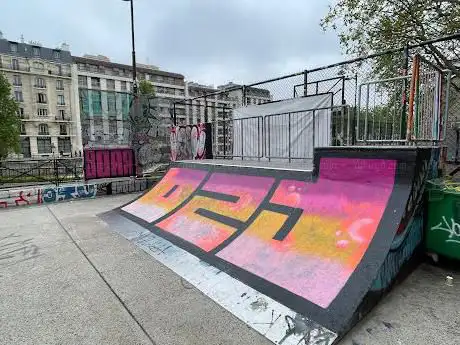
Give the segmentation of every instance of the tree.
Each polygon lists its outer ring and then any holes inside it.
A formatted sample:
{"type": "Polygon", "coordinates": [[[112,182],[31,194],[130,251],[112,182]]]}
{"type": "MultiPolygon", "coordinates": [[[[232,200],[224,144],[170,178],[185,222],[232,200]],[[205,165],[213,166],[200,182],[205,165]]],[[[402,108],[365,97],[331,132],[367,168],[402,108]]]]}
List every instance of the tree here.
{"type": "MultiPolygon", "coordinates": [[[[321,20],[321,25],[324,30],[332,29],[338,32],[341,44],[346,54],[358,56],[364,56],[372,52],[376,52],[403,46],[407,44],[414,45],[442,36],[457,33],[460,29],[460,0],[337,0],[330,8],[328,14],[321,20]]],[[[459,40],[424,45],[418,52],[442,68],[449,69],[459,76],[460,69],[453,63],[460,59],[460,47],[459,40]]],[[[387,57],[377,58],[374,70],[380,71],[383,76],[388,75],[390,70],[394,71],[402,67],[398,59],[392,59],[387,57]]]]}
{"type": "Polygon", "coordinates": [[[11,96],[11,87],[8,81],[4,75],[0,72],[0,159],[6,158],[10,153],[14,152],[18,153],[20,149],[20,129],[21,121],[17,114],[19,110],[19,107],[17,103],[11,96]]]}
{"type": "Polygon", "coordinates": [[[139,91],[141,95],[145,95],[153,97],[155,96],[155,89],[152,83],[146,80],[141,80],[139,83],[139,91]]]}

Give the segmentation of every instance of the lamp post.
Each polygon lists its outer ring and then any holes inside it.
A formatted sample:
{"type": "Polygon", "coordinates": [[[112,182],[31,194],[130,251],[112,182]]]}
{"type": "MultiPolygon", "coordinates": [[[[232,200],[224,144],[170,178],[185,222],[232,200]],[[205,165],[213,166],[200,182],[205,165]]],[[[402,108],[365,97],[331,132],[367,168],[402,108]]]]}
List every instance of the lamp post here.
{"type": "Polygon", "coordinates": [[[134,97],[138,97],[137,96],[138,89],[137,84],[136,61],[135,48],[135,44],[134,23],[134,15],[133,0],[121,0],[126,2],[130,2],[131,20],[131,25],[132,45],[132,53],[133,81],[133,93],[134,97]]]}

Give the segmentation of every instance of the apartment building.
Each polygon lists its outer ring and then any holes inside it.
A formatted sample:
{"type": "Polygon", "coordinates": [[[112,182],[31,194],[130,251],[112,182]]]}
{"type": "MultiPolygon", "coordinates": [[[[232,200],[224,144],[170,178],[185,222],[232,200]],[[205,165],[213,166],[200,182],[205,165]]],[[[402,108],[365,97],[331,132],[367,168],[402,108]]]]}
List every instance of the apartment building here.
{"type": "MultiPolygon", "coordinates": [[[[272,101],[272,96],[269,90],[265,89],[250,87],[246,89],[243,96],[242,86],[234,83],[229,83],[216,87],[209,85],[204,85],[193,82],[186,82],[185,99],[185,119],[178,116],[177,120],[178,124],[192,124],[202,122],[213,122],[213,143],[215,156],[232,154],[228,151],[231,146],[232,134],[231,129],[233,125],[232,118],[232,109],[245,105],[253,105],[266,103],[272,101]]],[[[177,108],[174,112],[178,113],[177,108]]],[[[177,103],[174,107],[178,107],[177,103]]]]}
{"type": "MultiPolygon", "coordinates": [[[[74,61],[73,70],[74,80],[77,84],[76,95],[80,104],[78,111],[81,121],[81,128],[83,144],[86,147],[126,147],[130,145],[128,134],[129,113],[132,97],[132,66],[111,62],[109,58],[100,55],[96,56],[86,55],[82,57],[73,57],[74,61]]],[[[156,94],[156,103],[158,111],[158,116],[168,122],[171,118],[171,111],[173,103],[184,98],[185,94],[184,75],[162,71],[156,66],[137,64],[137,80],[148,80],[154,85],[156,94]]],[[[181,116],[185,117],[185,108],[181,116]]]]}
{"type": "Polygon", "coordinates": [[[21,119],[21,152],[17,158],[64,156],[78,155],[81,150],[80,134],[77,128],[78,119],[73,116],[76,100],[73,95],[71,72],[72,60],[69,48],[66,44],[54,49],[43,47],[37,42],[18,42],[5,39],[0,35],[0,72],[6,76],[12,86],[12,94],[19,104],[19,115],[21,119]]]}

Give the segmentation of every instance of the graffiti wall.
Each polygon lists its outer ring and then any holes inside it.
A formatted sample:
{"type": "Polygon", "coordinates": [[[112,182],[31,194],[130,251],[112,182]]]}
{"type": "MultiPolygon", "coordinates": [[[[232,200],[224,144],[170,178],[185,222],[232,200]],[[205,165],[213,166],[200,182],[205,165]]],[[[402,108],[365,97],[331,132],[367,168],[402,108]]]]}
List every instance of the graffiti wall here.
{"type": "Polygon", "coordinates": [[[370,159],[323,158],[321,162],[320,173],[316,181],[307,182],[303,179],[280,179],[275,176],[253,176],[218,172],[210,173],[204,170],[179,168],[172,168],[161,182],[148,193],[133,203],[121,209],[128,214],[141,219],[165,237],[182,245],[186,243],[190,251],[206,253],[208,259],[224,262],[245,278],[249,272],[255,279],[250,279],[249,284],[265,283],[260,288],[270,287],[294,298],[299,298],[324,309],[329,308],[350,278],[361,261],[375,234],[394,186],[396,167],[396,160],[370,159]]]}
{"type": "Polygon", "coordinates": [[[52,186],[36,187],[32,188],[4,190],[0,192],[0,208],[6,208],[14,206],[32,205],[36,204],[51,203],[79,199],[92,198],[96,196],[97,189],[95,185],[80,184],[78,185],[62,186],[58,187],[52,186]]]}
{"type": "Polygon", "coordinates": [[[84,149],[84,171],[86,180],[104,178],[125,177],[129,177],[135,175],[135,166],[134,153],[132,149],[126,148],[128,149],[84,149]]]}
{"type": "Polygon", "coordinates": [[[154,167],[159,164],[170,162],[170,138],[169,129],[172,124],[171,119],[164,114],[160,114],[157,98],[151,98],[147,96],[140,96],[133,101],[131,106],[129,122],[130,128],[130,142],[135,154],[137,167],[137,173],[140,174],[154,167]]]}
{"type": "Polygon", "coordinates": [[[211,159],[213,158],[212,151],[212,126],[209,122],[205,124],[201,123],[196,125],[176,126],[171,128],[170,138],[171,156],[171,161],[182,160],[192,160],[211,159]]]}

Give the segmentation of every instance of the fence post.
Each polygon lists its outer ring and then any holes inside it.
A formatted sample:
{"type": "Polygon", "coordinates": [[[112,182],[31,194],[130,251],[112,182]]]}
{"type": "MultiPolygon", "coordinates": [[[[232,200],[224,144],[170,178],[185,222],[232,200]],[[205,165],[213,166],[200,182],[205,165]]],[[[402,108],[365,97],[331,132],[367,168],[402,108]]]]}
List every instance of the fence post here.
{"type": "Polygon", "coordinates": [[[55,184],[57,188],[59,185],[59,176],[58,169],[57,158],[54,157],[53,162],[54,171],[55,177],[55,184]]]}
{"type": "Polygon", "coordinates": [[[204,108],[205,106],[204,113],[204,123],[208,123],[208,112],[207,99],[205,95],[204,100],[204,108]]]}
{"type": "Polygon", "coordinates": [[[174,101],[173,106],[173,122],[174,126],[177,126],[177,122],[176,109],[176,104],[174,101]]]}
{"type": "Polygon", "coordinates": [[[304,96],[307,96],[308,94],[308,70],[304,70],[304,96]]]}
{"type": "MultiPolygon", "coordinates": [[[[407,114],[407,90],[408,86],[407,79],[406,77],[403,82],[403,93],[402,98],[403,96],[402,103],[403,101],[402,107],[401,120],[400,125],[401,131],[401,135],[400,139],[403,140],[406,138],[406,134],[404,130],[407,126],[407,119],[406,121],[407,114]]],[[[403,75],[406,76],[408,75],[409,63],[409,44],[407,43],[404,49],[404,56],[403,75]]]]}
{"type": "Polygon", "coordinates": [[[226,120],[225,115],[226,115],[225,111],[226,109],[226,105],[224,102],[223,109],[223,152],[224,158],[226,155],[226,143],[227,139],[226,126],[226,120]]]}
{"type": "Polygon", "coordinates": [[[289,113],[288,116],[288,151],[289,149],[288,156],[288,161],[290,164],[291,160],[291,113],[289,113]]]}

